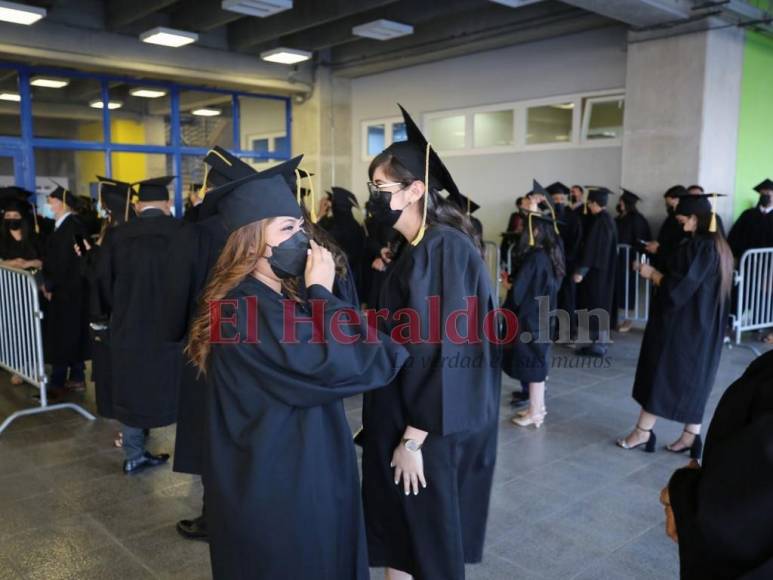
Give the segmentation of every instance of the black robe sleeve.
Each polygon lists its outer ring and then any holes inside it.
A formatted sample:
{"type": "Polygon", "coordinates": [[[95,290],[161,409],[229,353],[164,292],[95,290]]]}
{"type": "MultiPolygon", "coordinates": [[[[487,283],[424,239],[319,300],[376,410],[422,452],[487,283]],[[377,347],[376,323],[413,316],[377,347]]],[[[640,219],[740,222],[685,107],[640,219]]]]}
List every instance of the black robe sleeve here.
{"type": "Polygon", "coordinates": [[[665,293],[667,306],[671,308],[679,308],[685,304],[694,296],[706,279],[715,274],[719,266],[716,253],[711,240],[700,243],[691,244],[687,252],[683,263],[676,265],[665,273],[660,289],[665,293]]]}
{"type": "Polygon", "coordinates": [[[608,227],[607,221],[603,220],[603,216],[599,215],[595,216],[591,223],[590,230],[586,238],[582,252],[578,264],[578,268],[587,270],[593,268],[600,270],[606,270],[609,266],[609,247],[616,244],[613,228],[608,227]]]}
{"type": "MultiPolygon", "coordinates": [[[[250,335],[249,292],[237,297],[237,334],[239,343],[216,346],[221,363],[217,365],[218,382],[249,388],[258,376],[260,388],[285,405],[304,408],[325,405],[388,384],[408,357],[405,349],[384,335],[369,334],[365,317],[360,317],[357,324],[345,325],[357,311],[353,306],[342,301],[319,285],[312,285],[307,291],[311,312],[300,313],[295,303],[272,296],[264,288],[255,294],[257,302],[257,344],[247,340],[250,335]],[[313,328],[307,317],[314,314],[314,307],[320,314],[321,326],[313,328]],[[288,315],[289,311],[296,317],[296,325],[288,315]],[[342,332],[337,335],[333,334],[334,327],[342,332]],[[295,335],[290,334],[290,328],[295,329],[295,335]]],[[[256,288],[257,282],[244,287],[256,288]]]]}
{"type": "Polygon", "coordinates": [[[669,492],[678,530],[682,580],[723,580],[728,579],[761,580],[771,578],[773,571],[773,353],[767,353],[756,360],[739,380],[729,387],[719,403],[709,430],[701,469],[681,469],[675,472],[669,484],[669,492]]]}
{"type": "Polygon", "coordinates": [[[443,435],[480,429],[497,416],[501,370],[501,358],[498,347],[485,337],[484,318],[494,307],[489,276],[484,262],[471,240],[462,234],[455,232],[425,240],[413,249],[410,279],[405,282],[409,292],[406,307],[418,316],[424,337],[428,337],[432,323],[439,316],[439,340],[424,340],[419,344],[405,344],[413,358],[398,377],[405,413],[409,425],[436,434],[443,435]],[[454,340],[445,329],[454,327],[452,313],[467,309],[469,302],[477,305],[477,321],[461,316],[455,326],[459,340],[454,340]],[[430,296],[438,300],[438,307],[431,314],[430,296]]]}

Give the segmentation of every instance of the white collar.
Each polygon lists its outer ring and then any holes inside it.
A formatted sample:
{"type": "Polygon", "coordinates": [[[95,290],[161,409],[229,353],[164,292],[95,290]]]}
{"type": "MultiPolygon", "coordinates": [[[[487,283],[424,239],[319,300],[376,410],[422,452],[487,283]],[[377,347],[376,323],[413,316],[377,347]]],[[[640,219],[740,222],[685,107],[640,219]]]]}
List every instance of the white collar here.
{"type": "Polygon", "coordinates": [[[773,205],[767,206],[769,207],[758,206],[759,210],[764,214],[767,214],[773,211],[773,205]]]}
{"type": "Polygon", "coordinates": [[[72,214],[72,212],[67,212],[55,221],[55,230],[59,228],[66,218],[72,214]]]}

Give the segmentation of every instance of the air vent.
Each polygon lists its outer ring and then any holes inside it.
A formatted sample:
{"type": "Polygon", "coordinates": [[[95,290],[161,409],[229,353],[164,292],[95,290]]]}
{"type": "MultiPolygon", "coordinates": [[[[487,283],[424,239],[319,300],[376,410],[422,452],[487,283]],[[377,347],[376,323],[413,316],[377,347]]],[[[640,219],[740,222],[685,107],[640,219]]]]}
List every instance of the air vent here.
{"type": "Polygon", "coordinates": [[[293,0],[222,0],[221,7],[225,10],[251,16],[264,18],[293,8],[293,0]]]}

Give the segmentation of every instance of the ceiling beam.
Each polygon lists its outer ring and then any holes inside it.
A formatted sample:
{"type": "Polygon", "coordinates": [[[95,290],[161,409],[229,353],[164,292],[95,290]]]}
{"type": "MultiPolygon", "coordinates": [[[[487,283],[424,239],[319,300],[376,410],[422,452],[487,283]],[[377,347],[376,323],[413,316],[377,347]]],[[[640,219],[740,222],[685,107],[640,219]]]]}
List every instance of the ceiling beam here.
{"type": "MultiPolygon", "coordinates": [[[[471,9],[475,6],[480,6],[480,0],[426,0],[419,4],[411,0],[402,0],[386,8],[381,7],[308,29],[293,34],[285,35],[274,41],[273,45],[278,45],[307,50],[319,50],[359,40],[362,38],[353,35],[352,28],[359,25],[383,18],[406,24],[415,25],[437,18],[449,13],[471,9]]],[[[256,54],[272,46],[267,44],[256,48],[256,54]]]]}
{"type": "Polygon", "coordinates": [[[145,17],[174,4],[179,0],[109,0],[107,5],[106,24],[108,30],[117,30],[145,17]]]}
{"type": "Polygon", "coordinates": [[[173,10],[170,21],[172,27],[199,32],[206,32],[226,25],[239,19],[244,18],[243,14],[221,9],[219,1],[184,0],[173,10]]]}
{"type": "Polygon", "coordinates": [[[295,0],[297,5],[293,9],[263,19],[257,18],[244,18],[229,25],[229,43],[234,50],[241,51],[248,51],[253,47],[268,43],[282,36],[299,32],[306,29],[373,9],[395,3],[397,0],[326,0],[322,2],[310,0],[295,0]]]}

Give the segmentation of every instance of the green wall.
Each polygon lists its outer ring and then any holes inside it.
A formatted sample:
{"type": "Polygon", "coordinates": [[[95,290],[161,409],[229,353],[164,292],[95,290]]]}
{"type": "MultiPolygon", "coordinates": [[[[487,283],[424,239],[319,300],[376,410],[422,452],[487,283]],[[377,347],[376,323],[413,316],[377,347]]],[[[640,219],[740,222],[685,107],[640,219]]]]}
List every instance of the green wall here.
{"type": "Polygon", "coordinates": [[[752,187],[767,177],[773,178],[773,38],[749,31],[746,36],[741,94],[736,173],[736,189],[734,199],[734,214],[736,218],[741,212],[757,203],[758,197],[752,187]]]}

